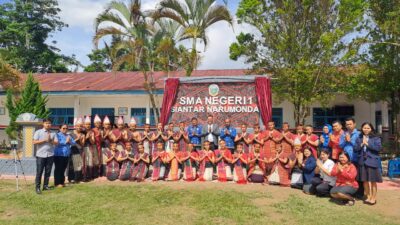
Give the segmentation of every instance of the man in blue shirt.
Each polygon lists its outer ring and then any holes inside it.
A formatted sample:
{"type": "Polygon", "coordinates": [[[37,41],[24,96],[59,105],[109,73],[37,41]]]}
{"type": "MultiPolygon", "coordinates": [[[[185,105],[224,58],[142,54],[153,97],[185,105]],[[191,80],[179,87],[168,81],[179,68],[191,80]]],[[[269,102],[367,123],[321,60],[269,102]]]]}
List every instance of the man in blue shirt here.
{"type": "MultiPolygon", "coordinates": [[[[354,152],[354,148],[356,144],[356,141],[360,134],[360,132],[355,128],[356,126],[355,120],[352,118],[347,118],[345,121],[345,125],[347,129],[347,131],[343,133],[341,137],[340,136],[339,144],[340,146],[343,150],[344,151],[348,153],[351,160],[354,165],[357,166],[358,159],[358,155],[354,152]]],[[[355,195],[356,198],[362,199],[364,195],[364,191],[363,182],[359,181],[357,181],[359,185],[359,187],[355,195]]]]}
{"type": "Polygon", "coordinates": [[[355,120],[352,118],[347,118],[345,122],[345,125],[347,129],[347,131],[342,134],[339,141],[339,145],[344,151],[348,153],[352,162],[352,163],[356,164],[358,160],[358,156],[353,151],[356,141],[356,140],[360,134],[360,132],[355,128],[356,126],[355,120]]]}
{"type": "Polygon", "coordinates": [[[231,121],[228,117],[226,120],[225,118],[225,125],[221,130],[220,134],[220,138],[226,142],[226,147],[230,150],[233,155],[234,151],[234,139],[236,135],[236,130],[235,128],[231,126],[231,121]]]}
{"type": "Polygon", "coordinates": [[[198,125],[198,121],[195,117],[191,119],[192,125],[191,124],[188,128],[188,134],[190,142],[191,143],[193,144],[194,148],[194,150],[198,151],[201,150],[201,144],[202,130],[202,126],[200,125],[198,125]]]}

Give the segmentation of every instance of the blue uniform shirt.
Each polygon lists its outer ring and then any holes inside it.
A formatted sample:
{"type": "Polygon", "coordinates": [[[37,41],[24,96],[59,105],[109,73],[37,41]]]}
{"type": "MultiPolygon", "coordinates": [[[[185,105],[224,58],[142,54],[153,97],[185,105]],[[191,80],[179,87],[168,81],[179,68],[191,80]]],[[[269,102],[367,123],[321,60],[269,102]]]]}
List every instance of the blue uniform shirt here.
{"type": "Polygon", "coordinates": [[[197,125],[197,126],[190,125],[188,128],[188,134],[190,142],[191,143],[196,146],[201,145],[202,127],[201,125],[197,125]]]}
{"type": "Polygon", "coordinates": [[[351,161],[351,162],[356,163],[358,162],[358,155],[356,154],[354,154],[354,147],[356,143],[357,138],[359,137],[360,133],[357,129],[354,129],[352,133],[350,135],[350,142],[347,142],[345,139],[346,134],[348,134],[348,132],[344,132],[341,136],[339,141],[339,145],[343,150],[349,154],[351,161]]]}
{"type": "Polygon", "coordinates": [[[236,135],[236,129],[234,127],[230,126],[229,127],[225,127],[221,129],[220,136],[220,138],[226,142],[226,147],[230,149],[233,149],[234,147],[234,139],[236,135]],[[228,128],[229,134],[225,134],[225,132],[228,128]]]}
{"type": "Polygon", "coordinates": [[[70,155],[71,149],[71,145],[77,144],[76,143],[73,138],[69,134],[65,135],[61,132],[59,132],[55,135],[57,135],[58,141],[59,142],[54,151],[54,156],[60,156],[67,157],[70,155]],[[70,143],[66,143],[66,140],[69,135],[70,139],[70,143]]]}

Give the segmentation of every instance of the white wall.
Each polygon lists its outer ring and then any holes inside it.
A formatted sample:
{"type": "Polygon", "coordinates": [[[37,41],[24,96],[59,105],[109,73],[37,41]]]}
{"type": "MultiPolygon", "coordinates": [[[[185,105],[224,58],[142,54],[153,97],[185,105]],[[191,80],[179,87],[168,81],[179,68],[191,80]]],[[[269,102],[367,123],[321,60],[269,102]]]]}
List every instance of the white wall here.
{"type": "MultiPolygon", "coordinates": [[[[359,126],[362,123],[368,121],[375,125],[375,119],[376,103],[370,103],[360,100],[352,100],[348,99],[345,95],[337,94],[334,100],[329,103],[327,107],[340,106],[349,106],[354,105],[354,118],[359,126]]],[[[287,100],[279,104],[273,104],[273,108],[283,108],[283,122],[288,122],[291,128],[295,126],[294,116],[293,112],[294,108],[293,104],[289,103],[287,100]]],[[[313,117],[312,115],[313,111],[312,109],[317,107],[318,108],[323,107],[318,103],[313,103],[311,107],[310,115],[306,119],[305,124],[313,124],[313,117]]]]}
{"type": "MultiPolygon", "coordinates": [[[[47,106],[49,108],[75,108],[75,116],[91,115],[91,108],[108,108],[113,107],[117,116],[119,107],[128,107],[128,114],[125,118],[131,118],[130,109],[135,107],[140,108],[150,108],[150,103],[148,95],[144,94],[139,95],[129,94],[120,94],[118,95],[110,94],[108,95],[66,95],[62,96],[58,95],[49,95],[49,100],[47,106]]],[[[375,125],[375,117],[376,103],[371,104],[364,101],[356,100],[358,101],[350,101],[343,95],[337,95],[335,100],[330,103],[329,106],[342,105],[354,105],[355,113],[354,117],[359,126],[363,122],[368,121],[375,125]]],[[[272,106],[278,108],[283,108],[283,122],[289,122],[291,128],[295,126],[293,114],[294,109],[292,104],[286,101],[285,101],[280,104],[275,104],[272,106]]],[[[0,115],[0,125],[7,125],[9,122],[9,117],[6,109],[6,115],[0,115]]],[[[5,107],[5,102],[6,96],[1,94],[0,99],[0,107],[5,107]]],[[[311,115],[306,118],[306,124],[312,124],[312,115],[311,115]]],[[[157,101],[160,107],[162,103],[162,95],[158,95],[157,101]]],[[[314,107],[321,107],[321,104],[316,103],[311,106],[314,107]]],[[[312,109],[310,113],[312,114],[312,109]]]]}

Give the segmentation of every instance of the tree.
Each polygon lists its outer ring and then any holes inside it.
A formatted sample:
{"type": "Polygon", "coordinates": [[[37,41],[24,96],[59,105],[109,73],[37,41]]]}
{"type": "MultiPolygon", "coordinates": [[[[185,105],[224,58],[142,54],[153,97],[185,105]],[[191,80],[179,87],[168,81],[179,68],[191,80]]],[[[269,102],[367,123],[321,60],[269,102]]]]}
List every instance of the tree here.
{"type": "Polygon", "coordinates": [[[158,9],[152,11],[151,16],[156,20],[163,18],[168,18],[173,20],[180,24],[181,28],[176,41],[181,41],[191,39],[192,41],[192,48],[190,60],[185,68],[187,76],[190,76],[193,70],[197,68],[198,62],[197,43],[199,39],[204,43],[204,47],[206,47],[208,40],[206,33],[207,28],[220,21],[227,21],[232,27],[233,19],[226,5],[217,5],[215,0],[163,0],[159,4],[158,9]]]}
{"type": "Polygon", "coordinates": [[[9,138],[14,139],[18,136],[17,132],[19,128],[18,124],[15,122],[18,116],[23,113],[31,113],[35,114],[38,118],[48,118],[50,115],[50,111],[46,108],[46,104],[48,100],[47,96],[43,96],[38,82],[36,81],[31,73],[28,73],[27,79],[20,95],[18,96],[14,96],[14,91],[12,89],[8,89],[7,92],[6,106],[9,113],[10,121],[10,125],[6,128],[6,132],[9,138]]]}
{"type": "MultiPolygon", "coordinates": [[[[59,31],[67,25],[61,21],[58,15],[60,11],[56,0],[35,1],[21,0],[15,0],[0,4],[0,48],[7,49],[10,54],[9,59],[9,63],[22,72],[38,72],[42,73],[53,72],[68,72],[68,65],[76,59],[59,54],[59,49],[52,45],[45,43],[54,31],[59,31]]],[[[56,41],[52,41],[52,44],[56,44],[56,41]]]]}
{"type": "Polygon", "coordinates": [[[112,68],[112,66],[109,58],[107,54],[107,48],[102,48],[104,49],[95,49],[91,51],[93,52],[87,55],[92,63],[89,65],[85,67],[84,71],[87,72],[103,72],[110,71],[112,68]]]}
{"type": "Polygon", "coordinates": [[[355,97],[364,99],[370,102],[382,101],[386,101],[390,104],[392,111],[392,116],[391,120],[395,133],[395,139],[398,141],[399,137],[396,119],[399,113],[400,103],[400,18],[400,2],[395,0],[369,0],[368,9],[366,12],[366,20],[363,27],[367,31],[367,35],[358,39],[361,43],[360,47],[367,47],[365,51],[360,51],[354,60],[364,65],[358,69],[358,72],[349,77],[349,81],[346,87],[349,96],[355,98],[355,97]]]}
{"type": "Polygon", "coordinates": [[[290,0],[241,0],[236,14],[240,23],[246,23],[252,25],[256,32],[252,33],[242,33],[237,36],[237,42],[232,44],[230,48],[230,58],[236,60],[240,57],[244,57],[247,63],[251,63],[253,72],[258,73],[270,72],[274,78],[272,88],[278,101],[287,100],[294,105],[294,117],[296,123],[303,123],[310,112],[310,105],[317,100],[325,106],[333,97],[343,79],[342,72],[338,68],[347,56],[347,45],[344,41],[345,37],[354,32],[362,19],[365,3],[361,0],[316,0],[304,1],[298,0],[294,1],[290,0]]]}
{"type": "Polygon", "coordinates": [[[20,86],[20,72],[15,69],[9,64],[8,65],[7,58],[8,52],[0,49],[0,83],[4,89],[5,88],[18,89],[20,86]]]}
{"type": "MultiPolygon", "coordinates": [[[[96,33],[93,40],[96,46],[99,40],[107,36],[119,37],[109,48],[113,53],[113,70],[119,70],[121,67],[141,71],[144,77],[144,86],[149,95],[150,100],[154,113],[156,123],[160,114],[156,101],[155,94],[155,83],[153,77],[153,72],[159,69],[168,72],[177,69],[177,51],[175,47],[175,42],[173,38],[174,34],[168,33],[166,27],[160,25],[160,21],[154,23],[141,9],[141,1],[135,0],[126,5],[122,2],[112,1],[108,6],[105,11],[98,16],[96,20],[96,33]]],[[[168,27],[172,29],[172,25],[168,27]]]]}

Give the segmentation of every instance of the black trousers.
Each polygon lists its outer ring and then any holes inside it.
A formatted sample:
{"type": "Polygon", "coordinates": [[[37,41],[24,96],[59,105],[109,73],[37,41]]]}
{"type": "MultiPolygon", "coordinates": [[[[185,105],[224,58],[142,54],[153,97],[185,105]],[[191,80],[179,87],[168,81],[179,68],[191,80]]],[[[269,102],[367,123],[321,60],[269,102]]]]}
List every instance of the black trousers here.
{"type": "Polygon", "coordinates": [[[44,181],[43,186],[48,186],[49,184],[49,180],[51,173],[54,158],[53,156],[51,157],[44,158],[38,157],[36,157],[36,176],[35,183],[37,188],[40,188],[41,184],[41,180],[43,172],[44,170],[44,181]]]}
{"type": "Polygon", "coordinates": [[[329,196],[330,194],[330,190],[333,188],[327,183],[323,182],[323,180],[322,179],[318,177],[314,177],[312,180],[312,187],[314,190],[316,195],[319,196],[329,196]]]}
{"type": "Polygon", "coordinates": [[[62,186],[65,182],[65,173],[68,163],[69,158],[67,157],[59,156],[55,156],[54,159],[55,170],[54,171],[54,182],[55,186],[59,185],[61,184],[62,186]]]}

